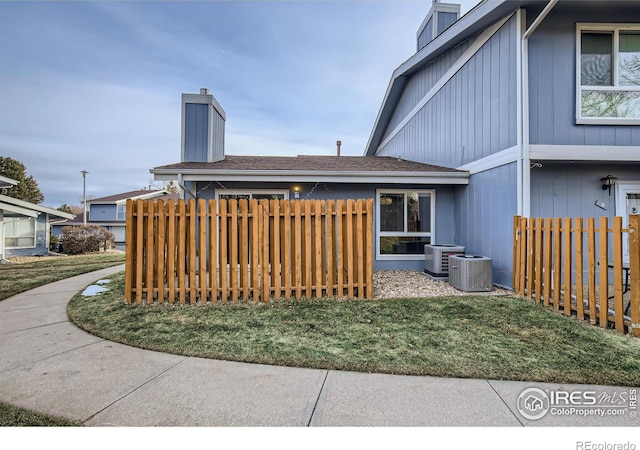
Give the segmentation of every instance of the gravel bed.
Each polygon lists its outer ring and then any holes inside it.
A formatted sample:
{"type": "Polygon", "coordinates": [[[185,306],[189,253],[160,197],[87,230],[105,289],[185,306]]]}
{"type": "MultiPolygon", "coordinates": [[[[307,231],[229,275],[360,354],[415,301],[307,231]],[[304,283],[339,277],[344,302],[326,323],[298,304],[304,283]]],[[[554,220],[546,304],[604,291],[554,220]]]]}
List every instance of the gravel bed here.
{"type": "Polygon", "coordinates": [[[457,290],[446,281],[437,281],[427,277],[424,273],[419,271],[399,270],[392,270],[388,271],[375,271],[373,276],[374,298],[397,298],[420,297],[433,297],[467,295],[514,295],[515,292],[493,286],[494,290],[490,292],[478,292],[468,293],[457,290]]]}

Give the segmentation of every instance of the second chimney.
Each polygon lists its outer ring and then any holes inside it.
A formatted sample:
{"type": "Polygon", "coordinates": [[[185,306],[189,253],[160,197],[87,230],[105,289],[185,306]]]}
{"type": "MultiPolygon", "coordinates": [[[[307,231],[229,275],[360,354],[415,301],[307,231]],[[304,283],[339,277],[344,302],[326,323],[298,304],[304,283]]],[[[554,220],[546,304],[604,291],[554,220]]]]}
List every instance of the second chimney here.
{"type": "Polygon", "coordinates": [[[341,153],[341,142],[339,139],[337,142],[336,140],[337,150],[337,156],[339,157],[341,153]]]}

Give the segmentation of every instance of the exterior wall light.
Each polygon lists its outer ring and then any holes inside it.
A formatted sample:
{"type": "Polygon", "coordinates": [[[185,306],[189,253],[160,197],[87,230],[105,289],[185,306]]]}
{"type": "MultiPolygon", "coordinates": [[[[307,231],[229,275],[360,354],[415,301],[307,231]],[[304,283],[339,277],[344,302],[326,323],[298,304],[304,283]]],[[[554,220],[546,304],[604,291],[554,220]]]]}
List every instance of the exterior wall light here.
{"type": "Polygon", "coordinates": [[[301,187],[296,185],[296,186],[293,187],[294,194],[294,198],[297,199],[299,199],[301,188],[301,187]]]}
{"type": "Polygon", "coordinates": [[[617,180],[617,177],[614,177],[610,175],[608,175],[605,177],[600,179],[600,180],[602,184],[602,189],[604,190],[608,190],[609,196],[611,193],[611,189],[615,184],[617,180]]]}

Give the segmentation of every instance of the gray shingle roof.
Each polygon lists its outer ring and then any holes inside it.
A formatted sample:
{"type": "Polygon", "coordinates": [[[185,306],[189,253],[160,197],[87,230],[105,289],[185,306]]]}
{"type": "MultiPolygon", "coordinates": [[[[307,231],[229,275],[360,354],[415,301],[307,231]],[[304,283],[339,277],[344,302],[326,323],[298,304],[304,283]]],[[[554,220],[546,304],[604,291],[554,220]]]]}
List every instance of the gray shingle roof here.
{"type": "Polygon", "coordinates": [[[152,170],[169,171],[209,171],[213,172],[220,171],[281,171],[302,172],[395,172],[450,173],[454,172],[465,173],[461,170],[404,160],[392,157],[372,156],[362,156],[304,155],[292,157],[282,156],[241,156],[227,155],[224,160],[216,162],[184,162],[156,167],[152,170]]]}

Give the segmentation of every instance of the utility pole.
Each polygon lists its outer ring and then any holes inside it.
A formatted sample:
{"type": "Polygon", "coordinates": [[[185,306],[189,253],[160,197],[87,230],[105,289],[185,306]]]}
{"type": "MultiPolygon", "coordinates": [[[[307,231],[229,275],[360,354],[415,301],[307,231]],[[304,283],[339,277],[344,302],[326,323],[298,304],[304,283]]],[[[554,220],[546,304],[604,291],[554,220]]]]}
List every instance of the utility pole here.
{"type": "Polygon", "coordinates": [[[86,176],[89,172],[85,170],[82,170],[81,172],[83,176],[83,209],[84,225],[88,224],[87,223],[87,218],[86,197],[86,176]]]}

